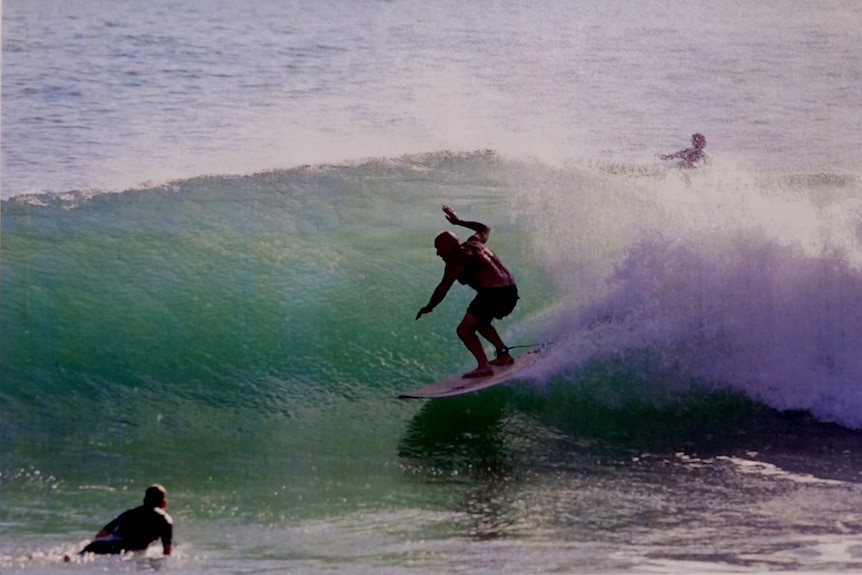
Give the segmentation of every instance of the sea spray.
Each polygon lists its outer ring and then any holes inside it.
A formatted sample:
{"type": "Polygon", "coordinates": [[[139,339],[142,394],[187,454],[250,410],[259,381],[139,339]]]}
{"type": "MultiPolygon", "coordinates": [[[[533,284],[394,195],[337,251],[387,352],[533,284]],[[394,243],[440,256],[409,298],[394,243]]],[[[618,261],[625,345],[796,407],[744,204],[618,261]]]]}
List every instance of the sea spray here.
{"type": "MultiPolygon", "coordinates": [[[[800,180],[787,181],[755,179],[739,172],[710,169],[703,172],[628,174],[580,170],[560,171],[540,204],[533,204],[531,228],[545,228],[534,236],[561,297],[547,337],[558,340],[542,370],[544,378],[563,371],[570,372],[598,358],[628,357],[629,363],[645,352],[651,356],[649,386],[672,387],[678,382],[738,391],[779,410],[808,410],[822,419],[857,428],[862,422],[859,383],[862,379],[862,321],[859,181],[835,177],[845,188],[828,199],[823,192],[824,178],[810,179],[819,186],[800,189],[800,180]]],[[[640,394],[655,395],[649,388],[640,394]]]]}

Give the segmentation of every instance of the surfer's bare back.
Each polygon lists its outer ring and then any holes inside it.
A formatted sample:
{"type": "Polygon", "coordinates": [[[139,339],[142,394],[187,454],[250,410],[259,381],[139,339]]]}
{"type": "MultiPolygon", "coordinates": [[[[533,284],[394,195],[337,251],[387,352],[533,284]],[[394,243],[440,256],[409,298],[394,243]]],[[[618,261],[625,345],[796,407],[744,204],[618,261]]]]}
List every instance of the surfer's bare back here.
{"type": "Polygon", "coordinates": [[[416,316],[417,320],[431,311],[442,302],[455,281],[471,286],[477,293],[456,330],[458,335],[477,361],[477,368],[463,375],[467,378],[484,377],[493,374],[493,365],[509,365],[515,362],[492,323],[493,319],[500,319],[507,316],[513,311],[518,299],[518,293],[514,277],[493,252],[485,246],[491,229],[483,223],[462,220],[450,206],[442,206],[447,220],[454,225],[465,227],[475,232],[466,242],[460,243],[456,235],[448,231],[440,233],[435,239],[434,244],[438,255],[445,263],[443,278],[435,289],[427,305],[420,309],[416,316]],[[477,332],[495,346],[497,358],[489,362],[477,332]]]}

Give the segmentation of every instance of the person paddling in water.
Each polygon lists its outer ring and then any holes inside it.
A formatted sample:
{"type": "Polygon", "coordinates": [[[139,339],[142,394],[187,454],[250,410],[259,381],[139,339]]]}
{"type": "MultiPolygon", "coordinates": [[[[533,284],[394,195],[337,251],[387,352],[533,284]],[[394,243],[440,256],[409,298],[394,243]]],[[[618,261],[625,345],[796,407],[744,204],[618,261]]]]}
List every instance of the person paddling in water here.
{"type": "MultiPolygon", "coordinates": [[[[88,553],[101,554],[118,554],[128,551],[145,551],[151,543],[161,539],[164,556],[170,555],[172,550],[173,520],[165,510],[167,506],[167,490],[160,484],[154,484],[146,489],[142,505],[124,512],[109,523],[96,535],[95,540],[86,546],[79,554],[83,555],[88,553]]],[[[67,555],[63,560],[67,562],[72,559],[67,555]]]]}
{"type": "Polygon", "coordinates": [[[422,307],[416,315],[416,320],[430,312],[443,301],[452,285],[456,280],[473,288],[477,293],[457,328],[457,334],[479,364],[476,369],[463,375],[466,379],[493,375],[493,366],[511,365],[515,362],[492,323],[493,319],[501,319],[509,315],[515,307],[518,299],[518,292],[513,275],[486,245],[491,229],[482,223],[461,220],[451,207],[443,205],[443,210],[449,223],[467,228],[475,232],[466,242],[460,243],[456,235],[448,231],[443,232],[436,237],[434,243],[438,255],[445,263],[444,275],[426,306],[422,307]],[[477,332],[496,348],[496,359],[489,362],[477,332]]]}
{"type": "Polygon", "coordinates": [[[674,153],[658,156],[663,160],[679,159],[678,167],[688,169],[696,167],[696,163],[705,162],[706,156],[704,149],[706,145],[706,140],[704,136],[699,133],[692,134],[692,147],[684,149],[674,153]]]}

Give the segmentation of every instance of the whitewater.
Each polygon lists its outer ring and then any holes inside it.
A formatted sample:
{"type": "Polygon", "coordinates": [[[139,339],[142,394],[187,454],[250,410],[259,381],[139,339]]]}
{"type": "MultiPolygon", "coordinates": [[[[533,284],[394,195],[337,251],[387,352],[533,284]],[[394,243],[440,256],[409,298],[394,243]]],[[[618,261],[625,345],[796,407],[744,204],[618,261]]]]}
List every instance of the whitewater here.
{"type": "Polygon", "coordinates": [[[3,2],[2,199],[0,261],[0,570],[27,573],[172,570],[181,572],[532,573],[853,572],[862,567],[859,549],[862,458],[862,138],[858,36],[862,9],[836,0],[788,12],[781,2],[684,7],[668,2],[417,3],[244,3],[198,0],[175,3],[3,2]],[[413,321],[443,273],[432,239],[449,226],[439,208],[446,204],[492,228],[490,246],[516,275],[522,300],[498,327],[510,346],[545,344],[542,361],[518,382],[470,396],[425,402],[397,400],[398,393],[472,367],[454,329],[473,294],[457,286],[432,315],[413,321]],[[164,559],[158,549],[122,558],[78,558],[76,553],[111,517],[136,504],[152,481],[165,483],[176,528],[175,554],[164,559]],[[694,131],[707,135],[707,164],[683,171],[657,157],[686,146],[694,131]]]}

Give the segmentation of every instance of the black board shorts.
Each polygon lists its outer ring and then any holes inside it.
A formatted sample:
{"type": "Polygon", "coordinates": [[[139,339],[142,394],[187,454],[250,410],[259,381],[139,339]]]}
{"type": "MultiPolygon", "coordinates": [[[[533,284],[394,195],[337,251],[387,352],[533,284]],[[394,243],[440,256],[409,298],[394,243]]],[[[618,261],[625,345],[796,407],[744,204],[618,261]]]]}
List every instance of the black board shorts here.
{"type": "Polygon", "coordinates": [[[500,319],[509,315],[514,309],[519,298],[516,285],[487,288],[480,289],[477,294],[470,304],[467,311],[473,315],[478,321],[478,325],[490,325],[493,319],[500,319]]]}

